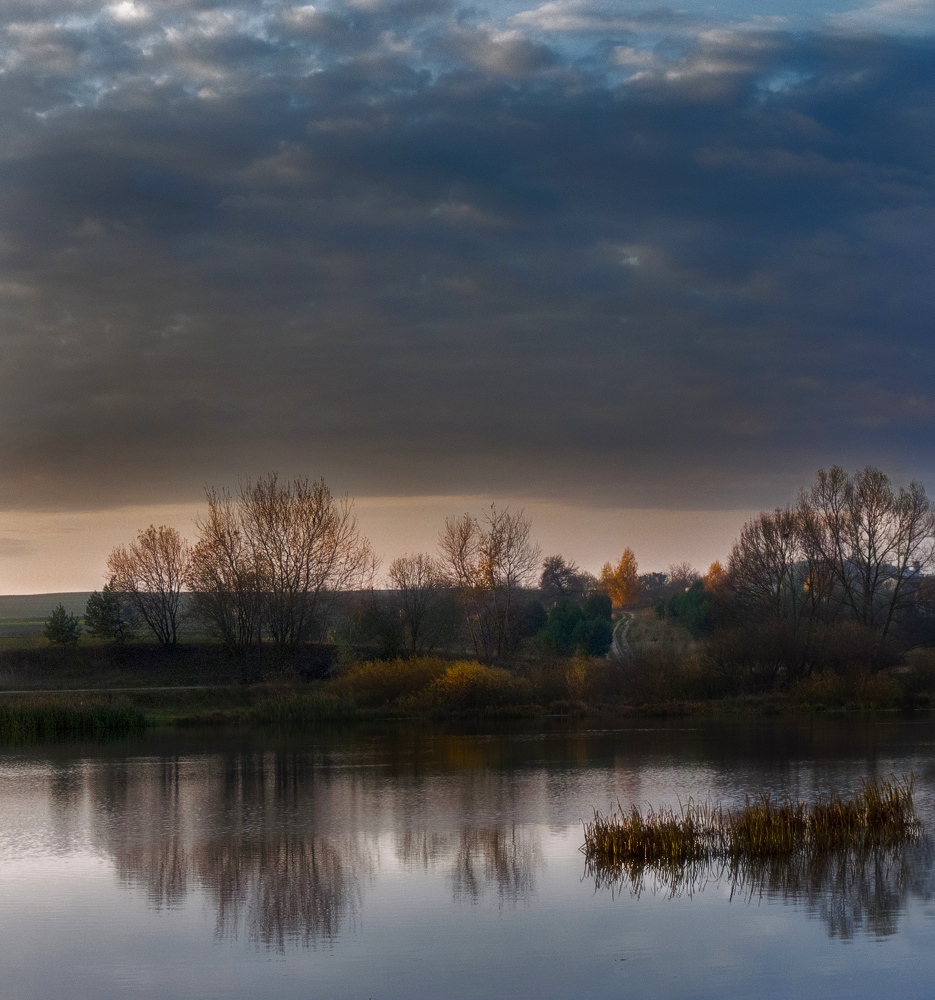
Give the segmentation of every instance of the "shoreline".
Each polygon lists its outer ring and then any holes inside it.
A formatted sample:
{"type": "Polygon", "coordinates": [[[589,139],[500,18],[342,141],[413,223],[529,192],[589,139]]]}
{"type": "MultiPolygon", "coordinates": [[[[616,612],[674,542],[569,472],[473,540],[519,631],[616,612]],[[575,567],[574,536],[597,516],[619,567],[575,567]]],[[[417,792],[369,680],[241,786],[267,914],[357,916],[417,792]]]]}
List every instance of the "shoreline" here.
{"type": "Polygon", "coordinates": [[[675,700],[643,704],[570,702],[546,704],[480,705],[473,708],[417,710],[401,706],[367,707],[333,696],[322,682],[312,685],[254,685],[178,686],[96,689],[49,689],[0,692],[0,743],[97,735],[122,734],[150,729],[181,730],[199,727],[294,730],[371,723],[410,725],[414,723],[540,722],[587,721],[606,724],[617,720],[683,718],[735,720],[741,718],[884,715],[911,718],[929,718],[933,711],[929,705],[820,704],[802,702],[791,694],[773,693],[701,700],[675,700]]]}

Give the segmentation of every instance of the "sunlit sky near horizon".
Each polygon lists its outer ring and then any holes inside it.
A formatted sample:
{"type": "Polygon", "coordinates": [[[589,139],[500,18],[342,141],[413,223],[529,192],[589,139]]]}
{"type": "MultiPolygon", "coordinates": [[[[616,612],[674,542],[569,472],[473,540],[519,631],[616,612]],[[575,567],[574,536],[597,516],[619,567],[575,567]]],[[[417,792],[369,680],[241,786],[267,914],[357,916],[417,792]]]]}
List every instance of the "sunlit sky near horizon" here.
{"type": "Polygon", "coordinates": [[[271,471],[325,478],[336,493],[358,497],[362,524],[384,555],[433,544],[444,515],[495,498],[527,506],[544,546],[593,567],[631,543],[645,568],[722,558],[747,512],[789,501],[820,466],[877,464],[902,483],[915,476],[935,488],[935,0],[657,4],[574,0],[472,4],[451,0],[343,0],[313,5],[261,0],[3,0],[0,20],[0,593],[99,587],[107,549],[167,509],[183,528],[205,490],[271,471]]]}

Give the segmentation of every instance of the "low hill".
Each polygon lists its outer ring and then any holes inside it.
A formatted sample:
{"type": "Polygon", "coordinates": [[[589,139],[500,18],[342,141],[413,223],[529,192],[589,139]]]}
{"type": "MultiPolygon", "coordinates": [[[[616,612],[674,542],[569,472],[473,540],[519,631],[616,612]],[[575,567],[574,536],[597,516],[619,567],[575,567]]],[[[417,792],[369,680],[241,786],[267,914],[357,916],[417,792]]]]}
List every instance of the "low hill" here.
{"type": "Polygon", "coordinates": [[[57,605],[61,603],[69,613],[82,616],[84,612],[90,592],[73,592],[27,595],[0,595],[0,621],[27,621],[46,620],[57,605]]]}

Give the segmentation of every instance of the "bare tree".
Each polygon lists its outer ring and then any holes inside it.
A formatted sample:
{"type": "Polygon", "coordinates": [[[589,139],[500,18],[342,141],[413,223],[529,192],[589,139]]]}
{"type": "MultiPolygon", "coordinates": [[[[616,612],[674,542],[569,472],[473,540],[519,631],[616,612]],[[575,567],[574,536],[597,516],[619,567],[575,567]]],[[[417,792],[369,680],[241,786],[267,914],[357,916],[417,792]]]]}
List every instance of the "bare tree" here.
{"type": "Polygon", "coordinates": [[[439,540],[439,547],[443,561],[449,572],[464,612],[466,624],[477,655],[490,662],[494,655],[494,644],[488,605],[488,594],[481,569],[482,531],[477,519],[466,513],[456,518],[447,518],[439,540]]]}
{"type": "Polygon", "coordinates": [[[492,503],[482,522],[468,514],[446,521],[439,543],[442,556],[463,601],[476,652],[488,662],[508,658],[515,654],[520,638],[519,622],[522,591],[533,584],[542,550],[531,539],[531,522],[522,510],[499,509],[492,503]]]}
{"type": "Polygon", "coordinates": [[[433,617],[446,593],[449,583],[441,563],[430,555],[419,553],[399,557],[392,562],[389,568],[388,575],[398,594],[403,628],[410,656],[420,655],[431,650],[436,638],[433,617]]]}
{"type": "Polygon", "coordinates": [[[804,551],[800,517],[794,509],[786,508],[761,514],[744,525],[739,538],[732,548],[728,566],[728,584],[744,614],[753,619],[797,619],[809,611],[805,598],[803,564],[804,551]]]}
{"type": "Polygon", "coordinates": [[[126,594],[135,610],[159,642],[167,646],[176,645],[181,617],[182,590],[186,580],[191,548],[175,528],[152,525],[139,533],[137,540],[128,547],[120,546],[114,549],[108,558],[109,585],[112,590],[126,594]]]}
{"type": "Polygon", "coordinates": [[[200,536],[193,550],[189,568],[188,585],[192,593],[195,610],[210,632],[231,648],[247,654],[262,642],[267,586],[257,552],[241,526],[239,508],[228,492],[212,490],[207,494],[208,512],[196,522],[200,536]]]}
{"type": "Polygon", "coordinates": [[[574,562],[568,562],[560,555],[554,555],[545,558],[542,563],[539,581],[539,589],[548,604],[553,605],[563,599],[580,600],[589,590],[589,575],[582,572],[574,562]]]}
{"type": "Polygon", "coordinates": [[[788,679],[809,672],[813,652],[811,643],[814,627],[824,618],[827,574],[821,571],[822,564],[813,547],[809,520],[797,509],[788,507],[759,515],[745,525],[731,552],[724,584],[739,624],[745,633],[746,657],[755,661],[753,673],[771,682],[782,667],[788,679]]]}
{"type": "Polygon", "coordinates": [[[311,638],[316,629],[323,633],[332,596],[336,591],[366,584],[376,565],[369,543],[360,533],[349,498],[335,499],[322,480],[310,483],[306,478],[283,483],[274,472],[242,488],[237,503],[238,524],[264,587],[266,632],[279,651],[291,650],[311,638]]]}
{"type": "Polygon", "coordinates": [[[670,594],[683,593],[701,579],[701,574],[689,562],[683,562],[676,564],[670,565],[666,573],[667,577],[667,588],[670,594]]]}
{"type": "Polygon", "coordinates": [[[749,630],[749,642],[760,645],[764,657],[782,665],[788,678],[807,672],[834,653],[843,635],[864,633],[862,654],[869,663],[885,661],[888,637],[894,622],[916,599],[914,583],[933,562],[935,519],[923,488],[917,484],[896,490],[886,475],[872,467],[851,475],[836,467],[819,473],[814,485],[801,495],[796,505],[760,515],[745,526],[731,553],[725,585],[740,624],[749,630]]]}
{"type": "Polygon", "coordinates": [[[800,498],[800,509],[810,512],[814,525],[814,542],[838,589],[842,603],[854,619],[886,636],[897,613],[908,602],[907,584],[909,580],[932,565],[935,554],[935,515],[922,485],[913,481],[908,488],[894,489],[889,477],[879,470],[869,467],[851,476],[837,466],[828,471],[821,470],[813,487],[800,498]]]}

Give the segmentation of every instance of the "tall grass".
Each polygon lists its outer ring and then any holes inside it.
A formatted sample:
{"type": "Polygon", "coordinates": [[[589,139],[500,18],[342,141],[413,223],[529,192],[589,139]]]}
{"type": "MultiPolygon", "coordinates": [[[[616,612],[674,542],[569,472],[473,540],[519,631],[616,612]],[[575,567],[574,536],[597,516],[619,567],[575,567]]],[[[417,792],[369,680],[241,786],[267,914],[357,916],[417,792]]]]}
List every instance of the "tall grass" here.
{"type": "Polygon", "coordinates": [[[243,714],[243,719],[247,722],[289,728],[301,728],[323,722],[348,722],[356,720],[360,715],[358,708],[352,701],[320,691],[308,692],[287,692],[272,694],[261,699],[243,714]]]}
{"type": "Polygon", "coordinates": [[[11,743],[52,739],[98,737],[126,734],[143,730],[147,725],[146,716],[137,709],[103,699],[76,697],[70,698],[38,696],[5,699],[0,705],[0,742],[11,743]]]}
{"type": "Polygon", "coordinates": [[[643,813],[637,806],[603,815],[596,811],[593,820],[586,824],[583,850],[589,871],[599,878],[613,880],[623,874],[636,883],[648,871],[672,885],[691,880],[711,862],[722,862],[740,873],[743,867],[797,858],[815,861],[840,853],[888,850],[918,838],[922,831],[913,806],[913,780],[911,775],[884,781],[863,781],[860,790],[849,800],[836,795],[809,804],[799,801],[774,802],[769,795],[747,800],[742,808],[732,812],[712,803],[690,801],[677,812],[666,806],[643,813]]]}

